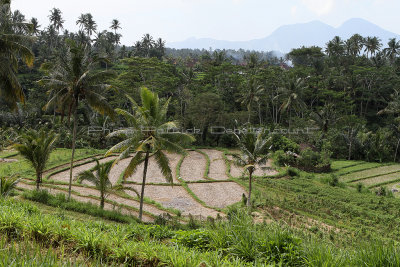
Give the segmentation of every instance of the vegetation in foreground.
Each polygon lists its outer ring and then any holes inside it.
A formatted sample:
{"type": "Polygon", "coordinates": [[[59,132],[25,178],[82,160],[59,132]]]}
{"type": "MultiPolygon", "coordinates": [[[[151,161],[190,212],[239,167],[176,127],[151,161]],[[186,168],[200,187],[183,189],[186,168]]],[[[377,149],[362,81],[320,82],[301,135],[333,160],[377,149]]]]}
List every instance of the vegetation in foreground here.
{"type": "MultiPolygon", "coordinates": [[[[1,199],[0,206],[3,212],[0,216],[0,235],[7,240],[19,240],[21,249],[28,247],[32,244],[33,250],[28,253],[37,253],[37,248],[41,248],[41,257],[36,260],[45,262],[52,259],[53,251],[63,250],[66,255],[77,253],[104,263],[157,266],[165,264],[172,266],[198,266],[202,264],[206,266],[262,266],[275,263],[287,266],[394,266],[400,265],[399,250],[397,245],[389,242],[384,244],[379,242],[372,246],[368,243],[359,243],[353,247],[338,247],[331,244],[326,239],[294,232],[289,228],[275,224],[254,224],[252,218],[245,213],[234,209],[230,211],[227,221],[210,221],[196,230],[175,230],[167,226],[138,224],[120,225],[101,222],[82,222],[67,217],[42,214],[34,205],[19,203],[12,199],[5,200],[1,199]]],[[[16,255],[17,260],[25,260],[24,256],[16,255]]]]}

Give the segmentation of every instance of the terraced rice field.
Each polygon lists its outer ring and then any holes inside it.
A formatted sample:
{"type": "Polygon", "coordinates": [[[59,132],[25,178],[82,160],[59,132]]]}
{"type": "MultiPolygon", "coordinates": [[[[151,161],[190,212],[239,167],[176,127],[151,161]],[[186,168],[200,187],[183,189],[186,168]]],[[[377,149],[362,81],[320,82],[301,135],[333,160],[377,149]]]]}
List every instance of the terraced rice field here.
{"type": "Polygon", "coordinates": [[[360,183],[364,185],[365,187],[373,189],[383,186],[397,194],[397,190],[400,190],[400,164],[387,164],[371,163],[355,161],[335,161],[333,164],[333,168],[336,174],[338,175],[341,182],[344,182],[354,186],[360,183]]]}
{"type": "MultiPolygon", "coordinates": [[[[144,220],[151,221],[160,215],[168,214],[172,216],[180,215],[184,217],[191,215],[200,217],[204,219],[208,217],[225,216],[221,210],[242,200],[242,196],[247,191],[231,177],[239,177],[243,174],[241,169],[226,161],[227,155],[222,151],[210,149],[191,150],[184,156],[176,154],[167,154],[173,175],[173,186],[167,183],[154,159],[150,158],[146,181],[144,210],[145,214],[144,220]]],[[[140,192],[142,180],[143,164],[140,164],[135,173],[130,177],[123,179],[123,173],[131,158],[127,158],[114,165],[110,172],[110,179],[113,185],[122,185],[122,191],[110,193],[104,209],[119,209],[125,214],[136,216],[139,206],[139,200],[137,192],[140,192]]],[[[55,194],[59,193],[68,194],[69,171],[67,164],[63,164],[52,168],[47,171],[42,187],[55,194]]],[[[72,188],[72,197],[79,201],[99,204],[99,192],[89,183],[79,184],[74,180],[72,188]]],[[[72,176],[76,177],[80,172],[92,169],[96,164],[91,158],[76,161],[72,176]]],[[[272,165],[268,163],[263,169],[259,168],[255,175],[259,176],[274,175],[276,171],[268,168],[272,165]]],[[[28,190],[34,189],[34,184],[32,178],[24,178],[19,187],[28,190]]],[[[107,158],[100,158],[101,163],[107,162],[116,159],[115,155],[107,158]]]]}

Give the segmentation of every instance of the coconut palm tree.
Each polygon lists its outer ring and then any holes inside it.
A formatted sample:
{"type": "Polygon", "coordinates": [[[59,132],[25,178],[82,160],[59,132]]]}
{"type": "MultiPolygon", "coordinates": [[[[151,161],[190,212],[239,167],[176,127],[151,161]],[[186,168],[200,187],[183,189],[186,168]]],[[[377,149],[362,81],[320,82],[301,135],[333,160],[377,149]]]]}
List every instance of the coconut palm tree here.
{"type": "Polygon", "coordinates": [[[41,32],[40,29],[41,25],[39,25],[39,23],[37,19],[38,18],[32,18],[30,22],[31,26],[31,33],[36,36],[37,35],[41,32]]]}
{"type": "Polygon", "coordinates": [[[16,175],[9,177],[0,177],[0,197],[4,197],[3,198],[8,196],[16,186],[20,180],[16,175]]]}
{"type": "Polygon", "coordinates": [[[102,82],[109,78],[114,77],[114,72],[110,71],[95,71],[94,68],[97,60],[91,57],[90,52],[88,47],[81,44],[76,44],[73,40],[68,40],[68,50],[60,57],[58,61],[50,71],[48,76],[38,82],[49,89],[48,94],[50,95],[50,99],[44,108],[46,110],[53,108],[60,112],[63,119],[66,111],[69,119],[73,115],[73,128],[72,151],[70,169],[69,192],[69,200],[71,195],[72,177],[72,172],[75,150],[76,137],[78,122],[78,107],[80,103],[84,103],[102,115],[107,114],[113,117],[115,113],[106,100],[101,94],[105,89],[110,89],[109,85],[102,82]]]}
{"type": "Polygon", "coordinates": [[[87,19],[86,14],[81,14],[78,18],[76,22],[76,25],[79,25],[79,29],[82,30],[84,30],[85,26],[87,22],[87,19]]]}
{"type": "Polygon", "coordinates": [[[250,131],[248,131],[240,136],[234,135],[241,151],[241,155],[234,154],[233,156],[235,164],[243,167],[245,172],[249,173],[249,188],[247,202],[247,206],[250,207],[251,205],[252,183],[252,176],[254,172],[259,165],[265,164],[268,158],[268,151],[270,146],[271,138],[264,138],[262,133],[257,134],[250,131]]]}
{"type": "Polygon", "coordinates": [[[380,49],[382,45],[380,42],[380,39],[377,37],[367,37],[365,40],[365,47],[364,52],[366,52],[368,58],[369,53],[371,56],[371,57],[377,53],[380,49]]]}
{"type": "Polygon", "coordinates": [[[54,149],[58,136],[53,132],[42,129],[40,131],[30,130],[24,134],[19,137],[19,143],[15,144],[14,147],[20,154],[24,158],[29,161],[29,162],[35,170],[36,178],[36,186],[38,191],[42,180],[42,174],[45,169],[49,159],[51,153],[54,149]]]}
{"type": "Polygon", "coordinates": [[[392,38],[388,43],[388,47],[383,50],[383,51],[385,54],[389,59],[391,63],[393,63],[397,55],[399,55],[400,51],[400,41],[397,41],[396,38],[392,38]]]}
{"type": "MultiPolygon", "coordinates": [[[[237,100],[241,102],[241,104],[242,104],[246,106],[248,111],[248,123],[250,123],[251,115],[252,108],[254,103],[258,103],[265,90],[264,90],[263,86],[258,83],[255,79],[251,78],[247,82],[244,87],[243,95],[237,100]]],[[[260,123],[261,125],[261,116],[259,111],[259,115],[260,123]]]]}
{"type": "Polygon", "coordinates": [[[121,29],[121,25],[119,21],[117,19],[113,19],[111,23],[110,29],[114,30],[114,33],[117,34],[117,30],[120,29],[121,29]]]}
{"type": "Polygon", "coordinates": [[[299,78],[288,78],[284,85],[278,89],[279,93],[277,97],[282,101],[280,109],[281,112],[289,112],[289,129],[291,124],[292,110],[294,110],[298,112],[302,112],[306,107],[306,105],[303,100],[303,92],[305,87],[303,79],[299,78]]]}
{"type": "MultiPolygon", "coordinates": [[[[12,20],[12,14],[10,8],[10,0],[0,0],[0,98],[6,100],[14,109],[17,108],[16,102],[24,102],[25,99],[22,87],[17,78],[18,64],[20,59],[31,68],[33,66],[34,56],[31,50],[25,45],[31,40],[29,36],[15,33],[15,24],[12,20]]],[[[19,27],[29,28],[29,24],[24,23],[20,23],[19,27]]]]}
{"type": "Polygon", "coordinates": [[[143,177],[142,181],[140,199],[139,219],[142,220],[144,192],[146,181],[146,176],[150,157],[154,157],[156,162],[167,182],[173,183],[172,172],[169,165],[169,161],[164,151],[179,153],[183,154],[185,151],[178,143],[189,143],[195,141],[192,136],[184,133],[170,132],[167,131],[178,127],[173,121],[167,121],[166,116],[170,99],[161,104],[158,95],[146,88],[142,88],[140,93],[143,106],[139,106],[132,98],[128,97],[134,110],[134,115],[125,110],[117,109],[117,113],[123,115],[130,128],[119,130],[109,134],[109,137],[121,137],[125,139],[111,148],[106,154],[106,156],[116,152],[121,153],[115,162],[127,157],[132,153],[134,154],[124,173],[124,178],[131,176],[135,171],[140,163],[144,161],[143,177]]]}
{"type": "Polygon", "coordinates": [[[338,36],[335,36],[332,40],[327,43],[326,46],[325,52],[330,56],[342,56],[344,53],[345,49],[344,45],[345,45],[343,40],[338,36]]]}
{"type": "Polygon", "coordinates": [[[64,28],[63,25],[65,21],[64,20],[62,17],[62,13],[60,9],[56,8],[52,8],[54,9],[50,10],[50,15],[48,16],[50,21],[51,26],[59,33],[60,29],[62,29],[64,28]]]}
{"type": "Polygon", "coordinates": [[[113,163],[112,161],[102,164],[95,158],[96,163],[96,167],[92,170],[87,170],[78,174],[77,180],[81,182],[83,181],[87,181],[95,185],[95,186],[100,192],[100,209],[104,209],[105,200],[112,189],[112,183],[110,182],[109,175],[113,163]]]}

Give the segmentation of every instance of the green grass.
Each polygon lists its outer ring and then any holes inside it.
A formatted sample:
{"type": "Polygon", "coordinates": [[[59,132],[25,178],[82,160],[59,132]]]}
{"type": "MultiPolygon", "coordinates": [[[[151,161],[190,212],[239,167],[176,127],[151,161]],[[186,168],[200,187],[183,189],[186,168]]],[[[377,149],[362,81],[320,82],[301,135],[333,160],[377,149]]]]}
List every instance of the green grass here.
{"type": "Polygon", "coordinates": [[[307,233],[300,229],[296,230],[276,223],[264,224],[254,224],[251,218],[243,210],[233,209],[229,212],[227,221],[215,220],[202,225],[199,229],[193,230],[183,227],[177,230],[167,226],[135,224],[126,225],[92,221],[81,221],[62,216],[45,214],[34,205],[0,198],[0,257],[8,265],[13,262],[17,262],[21,265],[69,265],[72,258],[74,264],[80,265],[84,259],[86,265],[96,266],[100,261],[105,265],[122,264],[132,266],[299,266],[400,266],[399,246],[391,242],[381,242],[377,240],[367,243],[355,239],[353,243],[348,243],[346,247],[332,244],[331,238],[321,235],[315,229],[307,233]]]}
{"type": "Polygon", "coordinates": [[[109,264],[108,262],[103,262],[92,258],[88,258],[83,255],[75,253],[62,246],[56,249],[51,247],[47,247],[43,244],[28,240],[11,238],[0,233],[0,266],[81,266],[85,265],[96,266],[105,266],[109,264]]]}
{"type": "Polygon", "coordinates": [[[361,183],[368,187],[374,187],[378,185],[387,184],[391,183],[395,180],[398,180],[400,177],[400,173],[398,172],[394,173],[384,175],[376,176],[372,178],[364,179],[353,183],[361,183]]]}
{"type": "Polygon", "coordinates": [[[365,163],[366,162],[361,161],[337,160],[333,160],[331,164],[331,168],[334,172],[335,171],[342,169],[351,167],[365,163]]]}
{"type": "Polygon", "coordinates": [[[96,217],[100,217],[109,220],[122,223],[132,223],[138,221],[135,217],[124,215],[117,211],[101,210],[99,207],[89,203],[84,203],[76,201],[72,199],[69,201],[66,200],[66,195],[60,194],[54,196],[50,194],[47,191],[43,190],[41,191],[28,191],[23,194],[24,198],[29,200],[38,202],[54,207],[58,207],[65,210],[68,210],[86,214],[96,217]]]}
{"type": "Polygon", "coordinates": [[[365,179],[372,178],[377,176],[390,174],[398,172],[400,172],[400,165],[396,164],[397,165],[382,166],[362,171],[356,172],[343,176],[341,176],[341,181],[348,182],[353,182],[365,179]]]}
{"type": "Polygon", "coordinates": [[[355,165],[350,167],[341,169],[335,172],[336,175],[342,176],[355,172],[371,169],[376,168],[382,166],[382,164],[377,163],[373,163],[365,162],[364,163],[355,165]]]}

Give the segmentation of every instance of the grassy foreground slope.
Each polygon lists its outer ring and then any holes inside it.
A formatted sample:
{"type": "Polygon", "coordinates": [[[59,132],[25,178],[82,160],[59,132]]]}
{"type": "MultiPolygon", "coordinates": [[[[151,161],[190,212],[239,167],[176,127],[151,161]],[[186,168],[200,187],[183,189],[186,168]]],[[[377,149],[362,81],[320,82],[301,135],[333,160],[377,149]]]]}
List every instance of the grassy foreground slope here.
{"type": "Polygon", "coordinates": [[[16,199],[1,200],[0,201],[0,237],[1,253],[8,253],[7,257],[2,258],[6,266],[11,260],[27,265],[62,265],[81,264],[83,259],[88,264],[144,266],[270,266],[270,264],[279,264],[286,266],[400,266],[399,247],[395,243],[376,241],[373,245],[359,241],[353,246],[335,245],[329,239],[275,223],[265,224],[254,224],[252,218],[242,211],[233,209],[229,212],[227,221],[210,221],[201,225],[190,225],[175,227],[156,225],[111,223],[104,221],[95,221],[81,220],[72,214],[65,216],[55,213],[43,213],[37,206],[30,203],[24,203],[16,199]]]}

